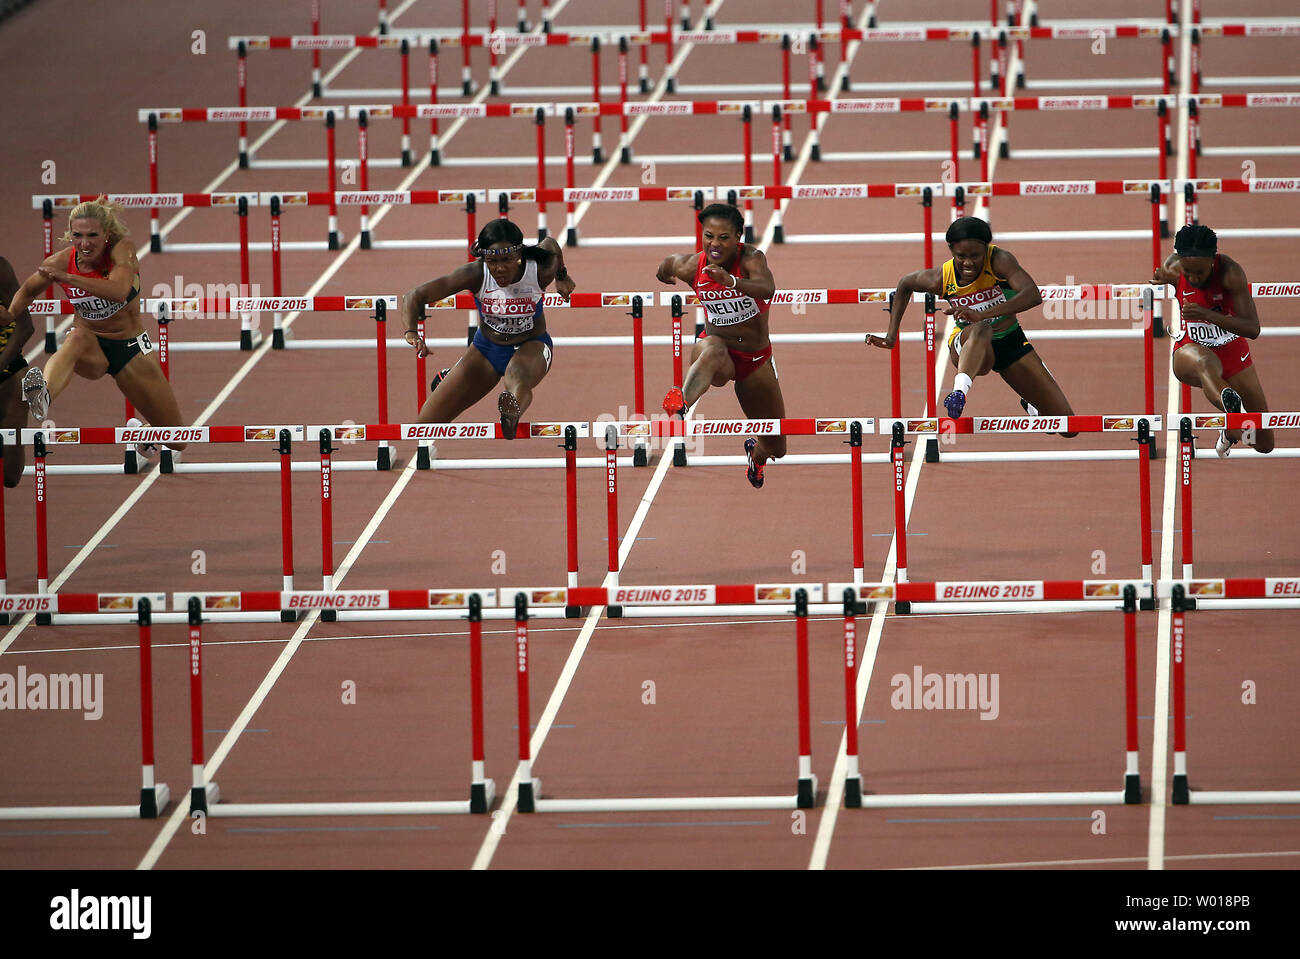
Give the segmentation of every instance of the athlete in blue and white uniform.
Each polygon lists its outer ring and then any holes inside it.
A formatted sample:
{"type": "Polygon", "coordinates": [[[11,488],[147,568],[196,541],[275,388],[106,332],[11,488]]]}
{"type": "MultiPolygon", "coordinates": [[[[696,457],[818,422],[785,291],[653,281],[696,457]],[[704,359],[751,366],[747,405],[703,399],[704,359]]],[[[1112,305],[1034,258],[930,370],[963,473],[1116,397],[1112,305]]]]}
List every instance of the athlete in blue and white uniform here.
{"type": "Polygon", "coordinates": [[[416,331],[419,308],[461,292],[472,292],[480,316],[475,339],[453,367],[440,373],[417,418],[420,423],[448,423],[486,396],[502,381],[504,388],[497,398],[503,437],[513,440],[519,420],[532,401],[533,390],[550,369],[553,343],[547,331],[542,302],[545,288],[554,281],[556,290],[566,301],[576,286],[565,268],[561,246],[549,236],[535,246],[524,246],[521,229],[507,219],[495,219],[481,230],[473,251],[477,258],[447,275],[429,281],[411,290],[403,301],[404,337],[424,357],[429,349],[416,331]]]}

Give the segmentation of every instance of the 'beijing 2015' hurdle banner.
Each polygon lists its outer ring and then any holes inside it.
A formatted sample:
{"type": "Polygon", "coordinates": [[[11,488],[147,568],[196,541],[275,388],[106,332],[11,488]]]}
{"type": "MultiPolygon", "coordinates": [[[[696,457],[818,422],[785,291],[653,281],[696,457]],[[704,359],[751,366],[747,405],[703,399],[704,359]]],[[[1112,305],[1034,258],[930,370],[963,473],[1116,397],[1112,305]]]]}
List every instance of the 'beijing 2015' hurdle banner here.
{"type": "MultiPolygon", "coordinates": [[[[298,591],[226,591],[178,592],[173,594],[173,610],[185,611],[191,598],[197,598],[203,612],[262,612],[286,609],[328,609],[340,611],[446,609],[468,609],[471,595],[477,594],[483,607],[497,606],[499,596],[503,603],[513,603],[513,591],[508,597],[494,589],[445,588],[441,589],[298,591]]],[[[158,596],[159,609],[166,596],[158,596]]]]}
{"type": "Polygon", "coordinates": [[[857,602],[897,601],[902,602],[994,601],[1020,600],[1029,601],[1076,601],[1095,600],[1102,601],[1122,599],[1126,587],[1133,586],[1139,596],[1151,594],[1152,582],[1141,580],[1023,581],[1002,581],[871,583],[866,584],[834,583],[828,585],[828,595],[834,600],[842,597],[845,590],[851,590],[857,602]]]}
{"type": "Polygon", "coordinates": [[[944,424],[943,431],[958,433],[1027,433],[1050,432],[1132,432],[1137,430],[1139,420],[1146,419],[1151,430],[1162,429],[1162,417],[1142,414],[1123,414],[1117,415],[1030,416],[1008,417],[967,417],[955,420],[947,418],[883,419],[879,420],[879,433],[891,434],[895,423],[902,423],[906,434],[913,435],[935,434],[941,432],[940,423],[944,424]]]}
{"type": "Polygon", "coordinates": [[[875,419],[868,417],[821,417],[809,418],[718,420],[697,420],[663,419],[597,422],[592,424],[593,433],[597,434],[611,426],[616,428],[620,437],[650,437],[804,435],[830,434],[842,437],[850,432],[853,423],[859,423],[864,434],[874,430],[875,419]]]}

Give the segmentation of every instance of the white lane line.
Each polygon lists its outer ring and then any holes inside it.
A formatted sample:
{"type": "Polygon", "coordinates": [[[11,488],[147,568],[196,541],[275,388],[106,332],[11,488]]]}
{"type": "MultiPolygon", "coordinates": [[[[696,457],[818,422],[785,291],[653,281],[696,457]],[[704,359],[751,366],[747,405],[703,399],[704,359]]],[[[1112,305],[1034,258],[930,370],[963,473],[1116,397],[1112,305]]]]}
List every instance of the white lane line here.
{"type": "MultiPolygon", "coordinates": [[[[606,608],[593,606],[573,646],[530,740],[530,754],[534,763],[547,737],[588,646],[598,622],[606,608]]],[[[517,766],[505,792],[500,809],[492,813],[492,823],[471,866],[472,870],[486,870],[490,865],[511,816],[517,807],[519,779],[519,771],[517,766]]],[[[620,546],[618,560],[620,572],[628,557],[637,534],[648,516],[650,508],[672,462],[672,456],[664,451],[620,546]]],[[[601,585],[608,587],[614,585],[613,575],[607,574],[601,585]]]]}
{"type": "MultiPolygon", "coordinates": [[[[597,624],[606,607],[593,607],[573,645],[530,740],[530,755],[535,763],[586,651],[597,624]]],[[[518,765],[505,791],[501,805],[492,815],[492,824],[488,829],[472,864],[471,870],[487,870],[490,865],[518,801],[519,771],[518,765]]],[[[627,559],[673,458],[665,449],[620,546],[618,560],[620,572],[627,559]]],[[[694,47],[690,43],[680,49],[672,64],[671,75],[675,76],[678,68],[694,47]]],[[[617,164],[616,156],[611,152],[611,158],[602,171],[596,185],[604,183],[617,164]]],[[[661,99],[666,91],[666,80],[661,80],[647,102],[655,102],[661,99]]],[[[575,226],[591,204],[583,204],[575,213],[575,226]]],[[[641,128],[638,124],[629,130],[629,144],[641,128]]],[[[602,582],[606,587],[614,584],[608,573],[602,582]]]]}
{"type": "MultiPolygon", "coordinates": [[[[809,862],[808,870],[822,870],[826,867],[842,801],[847,773],[847,729],[838,750],[809,862]]],[[[878,604],[873,612],[867,639],[862,651],[855,690],[856,695],[855,720],[860,724],[886,620],[886,604],[878,604]]],[[[914,448],[905,483],[905,525],[910,517],[924,461],[924,444],[918,442],[914,448]]],[[[897,535],[896,531],[891,543],[881,581],[890,582],[897,572],[897,535]]],[[[946,353],[936,350],[935,365],[935,384],[941,384],[947,365],[946,353]]],[[[847,48],[842,69],[847,69],[856,54],[858,45],[856,41],[847,48]]],[[[989,141],[990,145],[996,141],[1000,132],[1002,113],[998,113],[989,141]]],[[[939,343],[946,343],[954,321],[948,317],[939,343]]],[[[991,181],[998,156],[996,150],[989,153],[989,176],[991,181]]],[[[1008,76],[1014,76],[1016,57],[1014,50],[1008,64],[1008,76]]],[[[973,211],[976,215],[984,204],[984,198],[979,198],[973,211]]],[[[835,79],[838,88],[838,73],[835,79]]]]}
{"type": "MultiPolygon", "coordinates": [[[[66,582],[155,482],[160,474],[156,468],[147,473],[121,504],[55,578],[50,583],[49,592],[56,592],[66,582]]],[[[271,344],[267,339],[254,351],[213,400],[190,425],[202,426],[266,354],[271,344]]],[[[334,261],[307,295],[312,296],[334,275],[359,244],[359,238],[354,238],[354,242],[334,261]]],[[[29,613],[11,627],[0,642],[0,655],[4,654],[35,618],[29,613]]],[[[210,192],[239,167],[233,163],[200,192],[210,192]]],[[[285,121],[279,121],[256,142],[255,147],[267,141],[274,132],[285,125],[285,121]]],[[[191,210],[187,207],[163,228],[164,234],[173,227],[191,210]]],[[[327,78],[341,69],[360,50],[353,50],[330,73],[327,78]]],[[[43,347],[38,347],[27,356],[29,362],[43,353],[43,347]]],[[[296,312],[287,317],[283,326],[287,329],[300,314],[296,312]]],[[[416,0],[407,0],[406,4],[393,14],[395,16],[416,0]]],[[[299,105],[306,104],[311,98],[310,93],[299,101],[299,105]]],[[[142,261],[149,251],[146,247],[138,254],[142,261]]],[[[70,317],[60,329],[72,323],[70,317]]]]}
{"type": "MultiPolygon", "coordinates": [[[[318,620],[318,613],[313,611],[298,628],[205,766],[206,780],[213,781],[216,772],[303,642],[307,633],[318,620]]],[[[389,511],[414,474],[414,461],[408,464],[335,573],[336,589],[361,552],[369,545],[370,537],[389,511]]],[[[178,804],[137,867],[142,870],[151,870],[189,813],[190,805],[188,799],[178,804]]],[[[313,296],[361,246],[359,233],[340,253],[305,295],[313,296]]],[[[270,348],[270,341],[264,341],[205,412],[205,416],[217,407],[270,348]]],[[[429,167],[427,159],[415,167],[397,189],[405,190],[429,167]]],[[[521,47],[503,65],[499,75],[504,76],[526,49],[521,47]]],[[[391,204],[379,208],[371,221],[372,228],[393,208],[391,204]]],[[[465,121],[463,117],[442,139],[445,144],[465,121]]],[[[288,329],[301,312],[295,312],[286,316],[283,326],[288,329]]],[[[475,100],[485,99],[491,88],[485,85],[475,100]]],[[[568,0],[561,0],[554,10],[562,9],[568,0]]]]}
{"type": "MultiPolygon", "coordinates": [[[[1147,852],[1147,869],[1163,871],[1165,862],[1166,797],[1168,784],[1170,700],[1172,614],[1168,601],[1160,600],[1157,625],[1156,660],[1147,852]]],[[[1175,508],[1179,489],[1178,434],[1179,381],[1169,369],[1165,445],[1165,468],[1161,531],[1160,579],[1171,579],[1173,566],[1175,508]]],[[[1179,89],[1191,90],[1191,49],[1190,8],[1181,11],[1179,89]]],[[[1188,167],[1187,148],[1189,113],[1184,103],[1178,111],[1176,178],[1186,178],[1188,167]]],[[[1184,216],[1182,192],[1176,191],[1169,199],[1171,225],[1181,223],[1184,216]]]]}
{"type": "MultiPolygon", "coordinates": [[[[318,611],[312,610],[295,632],[204,766],[205,782],[214,782],[218,770],[267,697],[319,618],[318,611]]],[[[358,556],[369,544],[370,538],[391,509],[416,472],[412,461],[404,469],[350,551],[336,570],[334,578],[336,588],[342,583],[358,556]]],[[[190,811],[189,799],[178,804],[136,868],[143,870],[152,869],[190,811]]]]}

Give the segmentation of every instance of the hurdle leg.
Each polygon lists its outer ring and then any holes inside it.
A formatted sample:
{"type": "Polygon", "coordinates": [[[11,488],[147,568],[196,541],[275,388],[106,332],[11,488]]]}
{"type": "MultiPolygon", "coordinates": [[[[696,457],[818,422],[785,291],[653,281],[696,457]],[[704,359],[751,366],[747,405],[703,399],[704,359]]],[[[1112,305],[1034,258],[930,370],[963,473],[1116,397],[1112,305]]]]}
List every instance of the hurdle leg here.
{"type": "MultiPolygon", "coordinates": [[[[36,525],[37,591],[42,594],[48,591],[48,539],[46,449],[45,432],[38,432],[34,438],[33,446],[36,525]]],[[[42,624],[41,616],[45,617],[44,624],[50,624],[49,614],[38,614],[37,619],[38,624],[42,624]]]]}
{"type": "Polygon", "coordinates": [[[526,595],[522,592],[515,595],[516,620],[517,686],[519,744],[518,789],[517,808],[520,813],[532,813],[536,811],[536,800],[541,797],[541,781],[533,777],[531,767],[529,690],[528,669],[528,640],[526,595]]]}
{"type": "MultiPolygon", "coordinates": [[[[565,463],[567,566],[567,587],[572,590],[578,586],[577,490],[576,458],[577,444],[577,433],[574,425],[565,426],[565,463]]],[[[567,605],[565,611],[566,618],[577,618],[581,613],[581,607],[577,605],[567,605]]]]}
{"type": "Polygon", "coordinates": [[[1172,613],[1172,624],[1171,628],[1173,663],[1172,669],[1174,740],[1174,773],[1172,787],[1172,802],[1176,805],[1185,805],[1190,803],[1186,756],[1185,722],[1186,718],[1185,699],[1185,674],[1186,640],[1184,592],[1182,586],[1175,586],[1171,603],[1172,613]]]}
{"type": "Polygon", "coordinates": [[[215,805],[219,800],[219,786],[214,782],[206,782],[203,735],[201,610],[198,597],[191,597],[188,604],[190,659],[191,745],[192,778],[190,812],[192,817],[196,812],[207,816],[210,805],[215,805]]]}
{"type": "Polygon", "coordinates": [[[817,778],[812,772],[811,759],[809,668],[808,657],[807,590],[798,589],[795,598],[797,674],[798,727],[799,749],[796,806],[801,809],[813,808],[816,804],[817,778]]]}
{"type": "Polygon", "coordinates": [[[1137,714],[1137,675],[1136,630],[1137,597],[1136,590],[1131,584],[1125,587],[1123,604],[1124,626],[1126,745],[1126,765],[1124,781],[1124,800],[1126,804],[1138,804],[1143,800],[1140,780],[1137,714]]]}
{"type": "Polygon", "coordinates": [[[862,424],[855,420],[850,427],[850,457],[853,553],[854,580],[855,584],[863,583],[865,574],[863,500],[862,489],[862,424]]]}
{"type": "MultiPolygon", "coordinates": [[[[905,473],[903,462],[903,451],[905,443],[903,423],[897,422],[893,425],[891,441],[891,461],[893,476],[895,504],[896,576],[897,583],[907,582],[906,517],[905,473]]],[[[911,603],[907,601],[895,601],[895,613],[906,614],[911,613],[911,603]]]]}
{"type": "Polygon", "coordinates": [[[139,651],[141,706],[142,783],[140,798],[140,818],[157,818],[170,803],[170,792],[166,783],[155,783],[154,758],[151,634],[151,605],[149,600],[142,598],[138,604],[139,651]]]}
{"type": "Polygon", "coordinates": [[[862,803],[862,783],[859,762],[858,729],[856,705],[857,640],[856,633],[856,599],[853,590],[847,588],[844,592],[844,644],[843,648],[845,672],[844,684],[846,717],[846,752],[847,770],[845,782],[845,807],[850,808],[860,808],[862,803]]]}
{"type": "MultiPolygon", "coordinates": [[[[329,429],[320,429],[320,459],[322,535],[322,591],[329,592],[333,590],[332,511],[332,502],[333,498],[331,456],[333,451],[329,429]]],[[[335,609],[321,609],[321,621],[332,622],[338,617],[335,609]]]]}
{"type": "Polygon", "coordinates": [[[475,592],[469,599],[471,707],[472,777],[470,792],[470,813],[487,814],[495,798],[495,782],[485,776],[483,720],[482,665],[481,636],[481,597],[475,592]]]}
{"type": "MultiPolygon", "coordinates": [[[[292,479],[291,438],[289,430],[283,428],[279,434],[281,503],[282,559],[282,590],[291,593],[294,589],[292,498],[292,479]]],[[[298,611],[281,609],[281,622],[296,622],[298,618],[298,611]]]]}
{"type": "MultiPolygon", "coordinates": [[[[618,435],[617,426],[607,425],[605,438],[607,481],[607,525],[608,585],[617,587],[619,574],[619,533],[618,510],[617,459],[618,435]]],[[[622,606],[610,606],[607,613],[611,617],[618,617],[622,615],[622,606]]]]}

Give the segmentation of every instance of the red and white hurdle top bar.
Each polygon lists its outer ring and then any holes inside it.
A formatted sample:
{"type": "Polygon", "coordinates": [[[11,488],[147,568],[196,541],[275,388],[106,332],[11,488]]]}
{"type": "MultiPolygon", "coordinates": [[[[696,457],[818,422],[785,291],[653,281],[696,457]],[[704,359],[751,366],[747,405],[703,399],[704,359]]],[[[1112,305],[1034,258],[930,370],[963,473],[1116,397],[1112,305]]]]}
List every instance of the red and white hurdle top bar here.
{"type": "MultiPolygon", "coordinates": [[[[396,315],[400,297],[391,294],[361,295],[189,298],[145,298],[140,308],[154,315],[164,308],[170,318],[192,318],[209,314],[225,315],[264,312],[292,312],[373,311],[381,300],[390,315],[396,315]]],[[[660,291],[575,292],[568,301],[552,291],[544,294],[543,305],[546,309],[631,308],[635,297],[640,297],[644,306],[670,306],[674,297],[680,298],[683,308],[700,305],[694,291],[660,291]]],[[[887,303],[893,288],[860,288],[856,289],[804,289],[775,291],[771,301],[775,305],[831,305],[887,303]]],[[[1042,299],[1063,301],[1141,299],[1145,290],[1151,289],[1159,299],[1167,296],[1165,287],[1148,284],[1116,284],[1104,286],[1052,285],[1039,287],[1042,299]]],[[[1252,283],[1253,298],[1300,298],[1300,282],[1283,283],[1252,283]]],[[[65,299],[47,299],[34,302],[28,307],[31,315],[68,315],[76,311],[65,299]]],[[[463,293],[425,305],[427,310],[474,310],[473,295],[463,293]]],[[[913,294],[912,302],[924,303],[925,294],[913,294]]]]}
{"type": "MultiPolygon", "coordinates": [[[[1129,195],[1147,197],[1155,186],[1164,194],[1190,186],[1198,193],[1300,193],[1300,177],[1251,177],[1246,180],[1217,178],[1029,181],[943,183],[939,182],[778,185],[746,185],[582,188],[556,188],[510,187],[436,190],[295,191],[231,193],[108,193],[109,200],[127,208],[237,207],[241,198],[250,206],[269,206],[275,197],[283,207],[336,204],[348,206],[387,205],[464,204],[471,196],[481,204],[505,196],[509,202],[693,202],[697,196],[706,201],[725,199],[734,192],[737,199],[832,199],[921,198],[928,188],[933,198],[954,196],[959,188],[966,197],[1129,195]]],[[[47,200],[55,211],[69,210],[80,202],[96,199],[100,193],[32,195],[32,209],[41,210],[47,200]]]]}
{"type": "MultiPolygon", "coordinates": [[[[797,590],[804,590],[810,603],[839,603],[848,589],[856,602],[1027,602],[1095,601],[1109,604],[1123,599],[1125,588],[1132,585],[1139,596],[1150,596],[1153,582],[1137,579],[1103,580],[1026,580],[863,583],[718,584],[581,587],[456,588],[389,590],[174,592],[172,610],[185,611],[191,598],[196,596],[204,613],[267,612],[289,609],[346,611],[468,609],[471,596],[477,594],[484,609],[514,607],[516,595],[523,593],[529,608],[557,608],[573,606],[640,606],[757,605],[788,606],[795,602],[797,590]]],[[[121,592],[113,593],[49,593],[0,595],[0,613],[59,613],[70,614],[135,612],[141,599],[147,599],[157,612],[166,609],[166,593],[121,592]]],[[[1182,586],[1188,599],[1300,599],[1300,577],[1162,580],[1154,584],[1158,597],[1169,598],[1175,586],[1182,586]]]]}
{"type": "Polygon", "coordinates": [[[1265,577],[1261,578],[1231,578],[1209,579],[1163,580],[1157,584],[1157,596],[1164,598],[1171,597],[1175,586],[1183,586],[1185,598],[1201,600],[1230,599],[1300,599],[1300,577],[1265,577]]]}
{"type": "Polygon", "coordinates": [[[1199,108],[1243,108],[1300,107],[1300,92],[1270,92],[1112,95],[1073,95],[1002,97],[904,97],[846,98],[833,100],[789,98],[775,99],[709,100],[512,102],[500,103],[344,104],[335,107],[299,106],[154,107],[137,109],[138,122],[147,123],[151,117],[159,123],[325,120],[328,116],[358,118],[363,111],[368,119],[431,119],[507,117],[535,120],[539,112],[545,117],[564,117],[570,109],[577,118],[599,115],[634,116],[741,115],[747,107],[755,117],[778,109],[784,114],[868,114],[914,112],[938,113],[995,111],[1035,111],[1158,110],[1162,103],[1169,110],[1194,104],[1199,108]]]}
{"type": "MultiPolygon", "coordinates": [[[[860,424],[864,434],[890,435],[894,423],[902,423],[907,435],[933,435],[945,431],[960,433],[1136,432],[1139,420],[1146,419],[1152,430],[1162,429],[1163,417],[1142,414],[998,417],[887,419],[853,417],[717,420],[679,420],[660,417],[652,420],[547,422],[520,423],[517,439],[562,439],[567,428],[573,427],[578,438],[602,437],[611,426],[620,438],[771,435],[848,435],[854,422],[860,424]]],[[[146,442],[169,444],[277,442],[281,431],[287,430],[294,442],[314,442],[325,429],[333,441],[385,441],[443,439],[489,439],[501,437],[499,422],[441,424],[357,424],[170,427],[58,427],[47,429],[0,429],[4,442],[31,445],[39,433],[48,448],[76,445],[118,445],[146,442]]],[[[1187,414],[1193,429],[1300,429],[1300,412],[1187,414]]]]}
{"type": "MultiPolygon", "coordinates": [[[[874,42],[971,41],[975,36],[995,41],[1003,34],[1010,40],[1125,38],[1159,39],[1167,32],[1172,38],[1179,35],[1179,25],[1157,20],[1119,25],[1100,20],[1081,24],[1024,26],[980,25],[949,27],[824,28],[818,29],[716,29],[708,31],[679,30],[579,31],[562,33],[524,34],[499,31],[431,31],[373,36],[333,35],[249,35],[228,37],[228,49],[237,50],[242,42],[247,51],[279,49],[312,50],[345,50],[363,48],[399,49],[405,40],[410,48],[433,41],[449,47],[497,46],[501,48],[589,45],[595,40],[614,45],[625,38],[629,45],[674,44],[692,43],[699,45],[780,44],[788,39],[808,39],[816,35],[819,42],[874,42]]],[[[1193,25],[1202,37],[1219,36],[1266,37],[1300,36],[1300,23],[1285,20],[1231,23],[1205,23],[1193,25]]]]}

